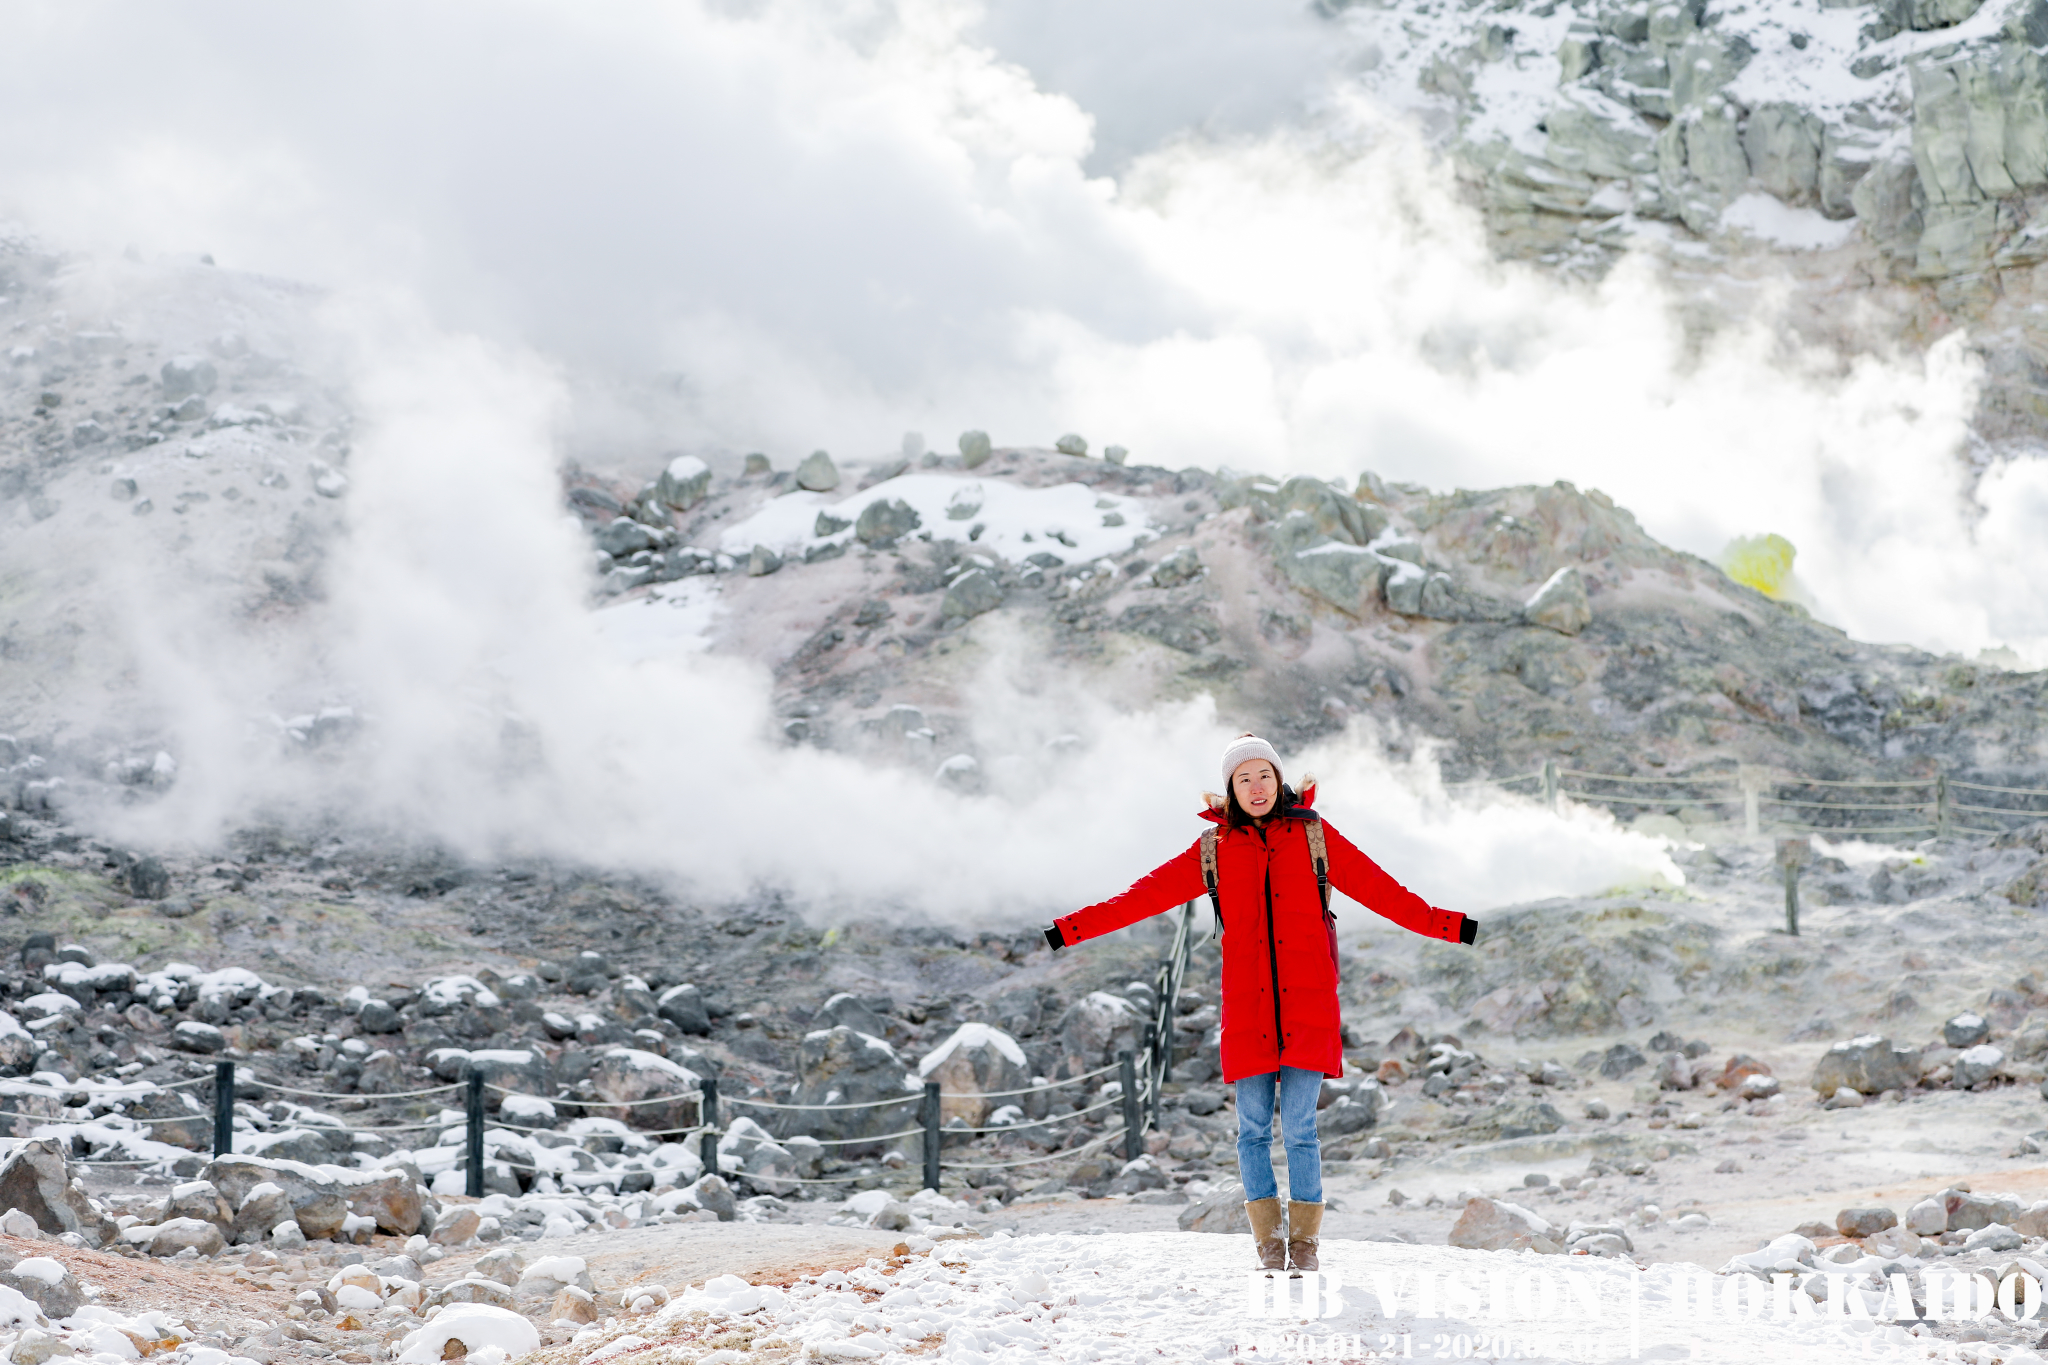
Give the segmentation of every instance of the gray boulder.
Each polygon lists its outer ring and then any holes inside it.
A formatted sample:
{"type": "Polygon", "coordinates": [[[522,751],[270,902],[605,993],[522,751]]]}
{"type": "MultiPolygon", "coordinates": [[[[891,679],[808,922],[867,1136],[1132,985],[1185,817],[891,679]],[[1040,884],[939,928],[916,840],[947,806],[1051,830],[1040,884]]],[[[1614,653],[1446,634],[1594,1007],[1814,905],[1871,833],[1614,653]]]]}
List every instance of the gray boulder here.
{"type": "Polygon", "coordinates": [[[1544,1253],[1555,1253],[1564,1250],[1558,1230],[1537,1214],[1519,1205],[1476,1196],[1468,1202],[1447,1238],[1450,1245],[1475,1250],[1532,1250],[1544,1253]]]}
{"type": "Polygon", "coordinates": [[[721,1221],[734,1221],[737,1211],[737,1203],[731,1188],[724,1179],[714,1173],[701,1176],[689,1189],[690,1196],[698,1207],[714,1212],[721,1221]]]}
{"type": "Polygon", "coordinates": [[[1624,1079],[1629,1073],[1647,1064],[1647,1060],[1639,1050],[1624,1042],[1618,1042],[1606,1050],[1601,1056],[1599,1071],[1602,1076],[1611,1079],[1624,1079]]]}
{"type": "Polygon", "coordinates": [[[216,1188],[209,1181],[195,1180],[175,1185],[159,1209],[157,1221],[161,1223],[180,1218],[196,1218],[224,1228],[233,1225],[234,1213],[216,1188]]]}
{"type": "Polygon", "coordinates": [[[482,1073],[487,1086],[496,1086],[518,1094],[548,1096],[553,1093],[548,1062],[542,1054],[530,1049],[484,1049],[469,1053],[467,1067],[482,1073]]]}
{"type": "Polygon", "coordinates": [[[843,1025],[876,1037],[887,1037],[890,1021],[849,992],[839,992],[828,998],[812,1018],[813,1027],[824,1028],[843,1025]]]}
{"type": "Polygon", "coordinates": [[[795,475],[798,486],[808,491],[824,492],[836,489],[841,481],[841,475],[828,453],[818,449],[799,463],[795,475]]]}
{"type": "Polygon", "coordinates": [[[1981,1044],[1963,1050],[1952,1062],[1952,1086],[1956,1089],[1972,1089],[1991,1081],[1998,1075],[2005,1059],[2001,1048],[1988,1044],[1981,1044]]]}
{"type": "Polygon", "coordinates": [[[595,540],[600,550],[615,557],[626,557],[644,550],[650,551],[662,548],[665,542],[663,537],[659,532],[632,518],[618,517],[596,532],[595,540]]]}
{"type": "Polygon", "coordinates": [[[660,503],[677,511],[688,511],[703,501],[708,494],[711,472],[708,466],[698,457],[683,455],[671,460],[655,483],[654,496],[660,503]]]}
{"type": "Polygon", "coordinates": [[[204,1107],[188,1091],[154,1091],[127,1102],[126,1113],[129,1118],[147,1123],[151,1140],[194,1150],[211,1149],[212,1121],[204,1107]]]}
{"type": "Polygon", "coordinates": [[[1946,1212],[1946,1231],[1973,1231],[1997,1224],[2010,1226],[2026,1212],[2026,1206],[2011,1196],[1992,1196],[1978,1195],[1963,1189],[1951,1188],[1936,1196],[1944,1205],[1946,1212]]]}
{"type": "Polygon", "coordinates": [[[1120,1050],[1138,1051],[1145,1020],[1143,1013],[1126,998],[1098,990],[1073,1003],[1063,1012],[1053,1029],[1065,1076],[1073,1076],[1102,1067],[1115,1060],[1120,1050]]]}
{"type": "Polygon", "coordinates": [[[1880,1206],[1842,1209],[1836,1216],[1835,1227],[1838,1234],[1844,1237],[1862,1239],[1898,1225],[1898,1218],[1892,1209],[1880,1206]]]}
{"type": "Polygon", "coordinates": [[[250,1187],[235,1213],[230,1228],[230,1240],[237,1245],[261,1244],[281,1224],[290,1219],[296,1228],[296,1217],[290,1199],[279,1185],[268,1180],[250,1187]]]}
{"type": "Polygon", "coordinates": [[[1568,566],[1557,571],[1528,599],[1523,609],[1524,618],[1532,625],[1545,627],[1566,635],[1576,635],[1591,623],[1592,615],[1583,577],[1576,566],[1568,566]]]}
{"type": "Polygon", "coordinates": [[[986,613],[1002,605],[1004,597],[1001,587],[987,570],[977,567],[957,576],[946,590],[941,607],[941,617],[947,619],[967,619],[986,613]]]}
{"type": "Polygon", "coordinates": [[[1486,1141],[1545,1135],[1557,1132],[1566,1127],[1563,1115],[1547,1100],[1513,1100],[1496,1104],[1480,1112],[1460,1132],[1466,1141],[1486,1141]]]}
{"type": "MultiPolygon", "coordinates": [[[[1301,512],[1321,535],[1344,544],[1361,547],[1370,543],[1387,525],[1387,517],[1379,508],[1366,504],[1320,480],[1304,476],[1294,476],[1283,483],[1271,497],[1269,514],[1284,518],[1290,513],[1301,512]]],[[[1254,495],[1255,504],[1265,505],[1263,500],[1254,495]]]]}
{"type": "Polygon", "coordinates": [[[657,1000],[657,1014],[687,1034],[704,1035],[710,1033],[711,1025],[707,1009],[701,991],[693,984],[684,983],[664,990],[657,1000]]]}
{"type": "Polygon", "coordinates": [[[1320,1138],[1335,1138],[1356,1134],[1375,1126],[1384,1094],[1375,1080],[1368,1079],[1359,1083],[1348,1092],[1340,1095],[1317,1113],[1316,1126],[1320,1138]]]}
{"type": "Polygon", "coordinates": [[[185,1020],[176,1025],[171,1032],[171,1041],[174,1047],[180,1050],[202,1054],[212,1054],[222,1052],[226,1046],[226,1038],[222,1031],[212,1025],[194,1020],[185,1020]]]}
{"type": "Polygon", "coordinates": [[[268,1183],[282,1190],[291,1208],[291,1216],[309,1240],[329,1239],[339,1232],[350,1209],[342,1187],[332,1176],[333,1169],[290,1160],[231,1155],[216,1158],[202,1174],[238,1212],[257,1186],[268,1183]]]}
{"type": "Polygon", "coordinates": [[[615,1048],[599,1058],[588,1077],[599,1100],[616,1107],[608,1111],[593,1105],[594,1111],[646,1131],[672,1131],[696,1126],[700,1113],[700,1079],[685,1067],[651,1052],[629,1048],[615,1048]],[[667,1103],[649,1103],[665,1098],[667,1103]]]}
{"type": "Polygon", "coordinates": [[[1055,450],[1062,454],[1077,457],[1086,457],[1088,449],[1088,442],[1078,434],[1069,433],[1061,436],[1054,443],[1055,450]]]}
{"type": "MultiPolygon", "coordinates": [[[[0,1253],[0,1261],[6,1268],[0,1270],[0,1286],[14,1290],[30,1300],[48,1318],[54,1321],[70,1317],[89,1301],[84,1287],[67,1267],[58,1266],[54,1275],[49,1270],[49,1258],[44,1258],[44,1264],[33,1266],[25,1274],[15,1269],[21,1263],[10,1253],[0,1253]]],[[[21,1354],[18,1345],[11,1358],[18,1361],[21,1354]]]]}
{"type": "Polygon", "coordinates": [[[149,1255],[167,1258],[187,1249],[196,1250],[201,1256],[213,1256],[223,1250],[226,1244],[221,1229],[212,1222],[194,1218],[176,1218],[156,1226],[148,1245],[149,1255]]]}
{"type": "Polygon", "coordinates": [[[1333,539],[1321,539],[1319,543],[1286,553],[1279,561],[1284,574],[1299,589],[1354,617],[1361,616],[1376,602],[1383,600],[1384,586],[1394,565],[1373,551],[1333,539]]]}
{"type": "Polygon", "coordinates": [[[863,508],[855,523],[855,537],[868,546],[886,546],[916,530],[921,524],[920,515],[902,499],[876,499],[863,508]]]}
{"type": "Polygon", "coordinates": [[[782,566],[783,562],[780,556],[765,546],[755,545],[749,554],[746,563],[746,574],[751,577],[765,576],[777,572],[782,566]]]}
{"type": "Polygon", "coordinates": [[[969,430],[961,434],[958,441],[958,447],[964,466],[969,469],[977,468],[991,457],[992,447],[988,433],[978,430],[969,430]]]}
{"type": "Polygon", "coordinates": [[[82,1185],[72,1178],[60,1144],[50,1140],[31,1140],[24,1143],[0,1162],[0,1207],[25,1212],[44,1232],[57,1237],[69,1232],[81,1235],[89,1245],[99,1246],[114,1236],[114,1225],[87,1195],[82,1185]]]}
{"type": "Polygon", "coordinates": [[[1835,1043],[1816,1065],[1811,1084],[1823,1099],[1832,1097],[1837,1089],[1848,1087],[1868,1097],[1886,1090],[1901,1090],[1911,1087],[1919,1078],[1919,1053],[1893,1044],[1890,1039],[1877,1035],[1865,1035],[1854,1039],[1835,1043]]]}
{"type": "Polygon", "coordinates": [[[1192,1232],[1250,1235],[1251,1227],[1245,1207],[1245,1190],[1236,1182],[1224,1182],[1207,1194],[1187,1205],[1178,1216],[1177,1224],[1181,1231],[1192,1232]]]}
{"type": "Polygon", "coordinates": [[[984,1126],[990,1113],[1001,1104],[1022,1104],[1018,1097],[987,1099],[988,1094],[1028,1089],[1031,1072],[1023,1049],[1010,1035],[986,1023],[970,1022],[959,1027],[921,1060],[917,1072],[923,1082],[937,1082],[942,1086],[941,1117],[944,1124],[960,1118],[970,1127],[984,1126]]]}
{"type": "Polygon", "coordinates": [[[173,404],[189,395],[201,395],[212,392],[218,381],[218,373],[213,363],[203,356],[178,356],[165,362],[159,370],[164,400],[173,404]]]}
{"type": "Polygon", "coordinates": [[[1165,589],[1176,587],[1199,578],[1202,573],[1201,561],[1194,546],[1188,545],[1180,548],[1160,561],[1151,571],[1150,581],[1154,587],[1165,589]]]}
{"type": "MultiPolygon", "coordinates": [[[[809,1032],[799,1045],[799,1085],[790,1103],[801,1105],[849,1104],[882,1099],[907,1099],[905,1103],[855,1109],[826,1110],[812,1114],[778,1112],[774,1121],[777,1131],[784,1134],[801,1130],[820,1138],[854,1138],[904,1129],[914,1124],[921,1095],[909,1095],[905,1085],[906,1068],[894,1048],[881,1038],[841,1025],[809,1032]]],[[[841,1149],[842,1156],[859,1149],[841,1149]]]]}
{"type": "Polygon", "coordinates": [[[135,860],[127,869],[126,878],[130,893],[139,899],[161,900],[168,894],[169,886],[168,873],[161,861],[152,854],[135,860]]]}
{"type": "Polygon", "coordinates": [[[1945,1046],[1958,1049],[1967,1049],[1985,1041],[1989,1037],[1990,1026],[1982,1016],[1974,1013],[1962,1013],[1946,1021],[1942,1027],[1945,1046]]]}

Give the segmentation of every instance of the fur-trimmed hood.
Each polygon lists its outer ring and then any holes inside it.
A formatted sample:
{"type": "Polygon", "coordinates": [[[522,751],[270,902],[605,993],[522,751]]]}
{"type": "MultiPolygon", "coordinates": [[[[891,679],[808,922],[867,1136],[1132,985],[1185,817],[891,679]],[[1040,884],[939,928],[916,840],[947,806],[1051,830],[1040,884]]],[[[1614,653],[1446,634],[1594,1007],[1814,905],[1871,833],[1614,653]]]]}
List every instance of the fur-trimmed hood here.
{"type": "MultiPolygon", "coordinates": [[[[1295,811],[1309,811],[1313,809],[1317,790],[1316,779],[1311,773],[1303,777],[1301,788],[1297,790],[1293,804],[1275,813],[1284,817],[1295,811]]],[[[1227,822],[1227,797],[1206,790],[1203,794],[1204,808],[1200,813],[1201,818],[1220,824],[1227,822]]]]}

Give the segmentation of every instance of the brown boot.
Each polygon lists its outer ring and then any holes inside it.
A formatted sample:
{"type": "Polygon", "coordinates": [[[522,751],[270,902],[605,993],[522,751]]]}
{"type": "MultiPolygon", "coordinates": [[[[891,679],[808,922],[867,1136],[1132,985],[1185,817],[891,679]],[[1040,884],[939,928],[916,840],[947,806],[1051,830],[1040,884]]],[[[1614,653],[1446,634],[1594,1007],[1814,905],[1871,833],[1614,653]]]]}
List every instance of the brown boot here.
{"type": "Polygon", "coordinates": [[[1254,1201],[1245,1201],[1245,1207],[1250,1221],[1260,1268],[1271,1271],[1280,1271],[1286,1268],[1286,1245],[1281,1235],[1282,1205],[1278,1196],[1254,1201]]]}
{"type": "Polygon", "coordinates": [[[1288,1208],[1288,1224],[1287,1249],[1290,1268],[1299,1271],[1317,1271],[1319,1267],[1317,1252],[1320,1228],[1325,1204],[1290,1201],[1288,1208]]]}

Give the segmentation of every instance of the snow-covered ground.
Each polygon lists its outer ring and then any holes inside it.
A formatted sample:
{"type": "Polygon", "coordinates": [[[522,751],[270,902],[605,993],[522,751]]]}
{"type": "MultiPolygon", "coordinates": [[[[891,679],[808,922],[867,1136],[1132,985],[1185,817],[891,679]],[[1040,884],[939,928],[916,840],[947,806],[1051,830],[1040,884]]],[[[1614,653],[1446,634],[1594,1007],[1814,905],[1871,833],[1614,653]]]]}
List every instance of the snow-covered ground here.
{"type": "Polygon", "coordinates": [[[743,1334],[749,1358],[982,1362],[1215,1360],[1508,1359],[1572,1362],[1619,1359],[1812,1362],[1944,1359],[2025,1362],[2042,1359],[2029,1349],[1939,1342],[1896,1324],[1828,1317],[1826,1304],[1799,1316],[1759,1280],[1754,1307],[1723,1311],[1718,1280],[1713,1315],[1699,1314],[1698,1267],[1656,1266],[1644,1271],[1616,1262],[1354,1241],[1326,1241],[1314,1312],[1303,1303],[1308,1281],[1253,1275],[1247,1238],[1186,1233],[1102,1233],[911,1244],[911,1255],[802,1279],[785,1289],[721,1275],[687,1288],[651,1319],[594,1325],[536,1360],[712,1360],[676,1347],[717,1348],[743,1334]]]}

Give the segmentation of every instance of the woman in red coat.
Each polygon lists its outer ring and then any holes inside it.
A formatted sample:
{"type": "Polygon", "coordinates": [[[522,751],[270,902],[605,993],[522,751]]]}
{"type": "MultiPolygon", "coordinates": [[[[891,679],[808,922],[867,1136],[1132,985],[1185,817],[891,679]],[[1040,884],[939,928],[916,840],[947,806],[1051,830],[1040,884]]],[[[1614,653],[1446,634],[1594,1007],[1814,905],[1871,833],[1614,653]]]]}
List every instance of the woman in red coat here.
{"type": "MultiPolygon", "coordinates": [[[[1395,923],[1428,937],[1469,944],[1476,939],[1477,922],[1458,913],[1434,908],[1400,885],[1314,813],[1312,778],[1299,794],[1283,783],[1277,752],[1249,733],[1228,745],[1221,762],[1226,796],[1210,796],[1203,817],[1221,827],[1214,833],[1215,892],[1222,930],[1221,1061],[1224,1081],[1235,1084],[1240,1175],[1262,1268],[1314,1270],[1323,1203],[1320,1152],[1315,1120],[1322,1078],[1343,1074],[1336,933],[1316,864],[1312,829],[1320,825],[1329,885],[1395,923]],[[1287,1151],[1290,1194],[1285,1238],[1270,1148],[1276,1097],[1287,1151]]],[[[1054,950],[1111,932],[1205,894],[1202,841],[1117,896],[1059,919],[1045,933],[1054,950]]]]}

